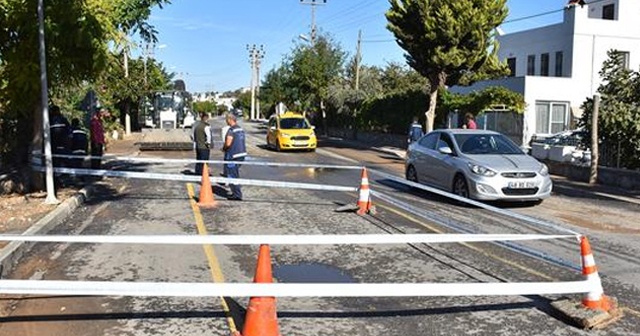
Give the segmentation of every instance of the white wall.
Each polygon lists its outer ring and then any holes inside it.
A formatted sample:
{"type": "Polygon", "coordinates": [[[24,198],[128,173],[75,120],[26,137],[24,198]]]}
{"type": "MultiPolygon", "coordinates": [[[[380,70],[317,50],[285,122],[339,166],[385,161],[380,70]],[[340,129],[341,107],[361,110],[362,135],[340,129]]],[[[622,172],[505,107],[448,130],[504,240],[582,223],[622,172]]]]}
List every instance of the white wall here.
{"type": "Polygon", "coordinates": [[[636,71],[640,71],[640,0],[604,0],[584,7],[572,6],[566,9],[562,23],[520,32],[499,36],[500,49],[498,55],[502,61],[512,57],[516,58],[516,77],[477,83],[470,87],[453,87],[450,91],[464,94],[490,86],[499,85],[523,94],[527,105],[524,120],[523,143],[528,143],[536,129],[536,118],[535,107],[536,101],[568,102],[574,118],[579,116],[580,112],[579,108],[586,99],[596,93],[601,81],[599,73],[610,49],[630,52],[629,66],[636,71]],[[615,3],[617,20],[601,20],[602,6],[615,3]],[[539,76],[541,53],[549,53],[549,77],[539,76]],[[563,52],[563,77],[555,77],[555,54],[558,50],[563,52]],[[527,55],[535,55],[535,76],[527,76],[527,55]]]}

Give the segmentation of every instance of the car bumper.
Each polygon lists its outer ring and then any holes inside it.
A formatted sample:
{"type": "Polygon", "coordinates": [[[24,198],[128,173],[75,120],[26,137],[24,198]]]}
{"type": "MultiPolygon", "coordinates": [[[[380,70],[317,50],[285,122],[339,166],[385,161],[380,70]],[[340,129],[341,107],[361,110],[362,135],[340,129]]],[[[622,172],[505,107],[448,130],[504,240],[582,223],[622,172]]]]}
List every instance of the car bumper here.
{"type": "Polygon", "coordinates": [[[315,139],[305,140],[294,140],[283,138],[282,137],[279,141],[281,149],[289,150],[304,149],[315,149],[317,146],[317,142],[315,139]]]}
{"type": "Polygon", "coordinates": [[[518,180],[498,176],[492,177],[485,177],[477,176],[470,179],[468,188],[470,197],[477,200],[482,200],[489,201],[493,200],[516,201],[531,201],[542,200],[550,197],[553,186],[553,184],[549,176],[541,176],[539,175],[534,178],[518,180]],[[531,183],[531,186],[527,188],[509,188],[509,182],[515,182],[520,181],[531,183]]]}

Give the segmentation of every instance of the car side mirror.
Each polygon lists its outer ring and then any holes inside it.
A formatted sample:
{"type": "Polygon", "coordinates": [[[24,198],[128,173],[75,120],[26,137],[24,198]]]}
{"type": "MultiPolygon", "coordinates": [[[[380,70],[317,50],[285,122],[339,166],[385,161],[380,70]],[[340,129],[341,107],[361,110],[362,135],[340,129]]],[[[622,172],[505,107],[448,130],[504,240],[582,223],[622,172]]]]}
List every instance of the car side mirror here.
{"type": "Polygon", "coordinates": [[[445,146],[438,148],[438,151],[443,154],[447,155],[451,155],[453,154],[452,150],[448,147],[443,147],[445,146]]]}
{"type": "Polygon", "coordinates": [[[316,127],[313,125],[311,127],[312,130],[315,130],[316,127]]]}

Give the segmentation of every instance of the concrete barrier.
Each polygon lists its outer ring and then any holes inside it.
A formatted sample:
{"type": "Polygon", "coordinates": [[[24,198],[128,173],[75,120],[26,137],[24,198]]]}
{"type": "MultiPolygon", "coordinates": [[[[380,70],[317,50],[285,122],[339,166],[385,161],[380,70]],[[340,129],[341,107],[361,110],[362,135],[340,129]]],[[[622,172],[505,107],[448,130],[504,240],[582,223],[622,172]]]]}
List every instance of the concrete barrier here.
{"type": "MultiPolygon", "coordinates": [[[[598,170],[598,183],[603,185],[617,187],[627,190],[640,190],[640,171],[613,168],[600,166],[598,170]]],[[[549,168],[551,174],[564,176],[572,180],[584,182],[588,182],[590,174],[590,167],[583,167],[561,162],[556,162],[548,160],[544,160],[549,168]]]]}

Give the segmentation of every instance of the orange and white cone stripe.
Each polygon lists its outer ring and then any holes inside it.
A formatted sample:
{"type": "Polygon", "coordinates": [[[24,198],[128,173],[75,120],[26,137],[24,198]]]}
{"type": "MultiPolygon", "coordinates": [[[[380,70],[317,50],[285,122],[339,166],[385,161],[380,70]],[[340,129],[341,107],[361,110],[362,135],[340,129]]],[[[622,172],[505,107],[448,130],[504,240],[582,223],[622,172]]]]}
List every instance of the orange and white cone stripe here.
{"type": "Polygon", "coordinates": [[[369,184],[368,176],[366,168],[363,168],[361,178],[361,185],[359,191],[359,197],[357,206],[359,208],[357,212],[359,215],[363,215],[370,211],[371,206],[371,202],[369,184]]]}
{"type": "Polygon", "coordinates": [[[584,306],[590,309],[600,309],[606,311],[610,310],[611,306],[609,298],[605,296],[595,262],[588,239],[584,236],[581,236],[581,243],[582,269],[586,280],[592,283],[592,289],[587,293],[585,295],[582,302],[584,306]]]}

